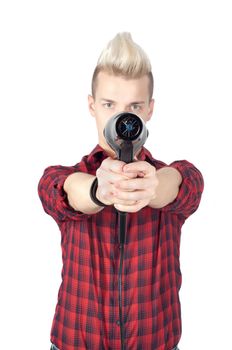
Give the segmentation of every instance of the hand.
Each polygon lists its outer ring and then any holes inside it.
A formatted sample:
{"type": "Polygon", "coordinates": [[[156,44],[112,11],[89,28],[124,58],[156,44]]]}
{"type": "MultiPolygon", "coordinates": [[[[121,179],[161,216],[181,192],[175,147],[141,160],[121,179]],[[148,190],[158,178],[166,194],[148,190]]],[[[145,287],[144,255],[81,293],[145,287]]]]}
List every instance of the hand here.
{"type": "Polygon", "coordinates": [[[158,179],[156,173],[156,168],[149,163],[145,161],[136,161],[123,166],[123,173],[129,178],[125,179],[119,179],[115,184],[116,191],[115,196],[115,208],[121,211],[130,212],[136,212],[149,204],[156,196],[156,189],[158,185],[158,179]],[[134,178],[136,173],[140,177],[134,178]],[[133,174],[132,178],[129,177],[133,174]]]}
{"type": "Polygon", "coordinates": [[[136,212],[149,204],[156,196],[156,188],[158,184],[158,180],[155,167],[144,161],[138,161],[127,164],[124,162],[107,157],[97,170],[96,175],[98,179],[98,187],[96,195],[98,199],[107,205],[114,205],[115,208],[121,211],[132,212],[136,212]]]}
{"type": "Polygon", "coordinates": [[[135,200],[129,200],[125,199],[123,200],[117,199],[115,195],[117,190],[115,186],[116,183],[120,183],[125,180],[131,179],[137,177],[137,172],[132,171],[126,175],[123,171],[123,167],[127,164],[125,162],[121,161],[108,157],[102,162],[100,167],[96,170],[96,175],[98,179],[98,188],[96,194],[96,196],[99,200],[107,205],[118,204],[131,205],[135,204],[135,200]]]}

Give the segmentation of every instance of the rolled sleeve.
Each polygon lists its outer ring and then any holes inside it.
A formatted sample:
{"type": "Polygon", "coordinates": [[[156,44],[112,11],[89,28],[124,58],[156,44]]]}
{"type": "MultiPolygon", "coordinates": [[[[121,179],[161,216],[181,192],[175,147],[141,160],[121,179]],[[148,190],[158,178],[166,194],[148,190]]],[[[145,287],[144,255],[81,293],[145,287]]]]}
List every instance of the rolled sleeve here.
{"type": "Polygon", "coordinates": [[[38,188],[38,193],[43,207],[45,212],[54,218],[55,221],[59,224],[66,220],[75,220],[77,221],[89,217],[89,215],[73,209],[70,205],[68,201],[67,195],[63,188],[64,183],[67,177],[73,173],[84,170],[81,166],[77,166],[67,167],[59,165],[57,166],[53,166],[47,167],[44,171],[43,175],[39,181],[38,188]]]}
{"type": "Polygon", "coordinates": [[[178,194],[176,198],[173,202],[162,208],[163,211],[169,211],[179,215],[185,220],[192,214],[196,211],[200,203],[201,198],[204,187],[204,182],[203,177],[200,171],[191,163],[185,160],[179,160],[181,161],[176,161],[170,164],[169,166],[174,168],[179,171],[182,176],[182,182],[179,188],[178,194]]]}

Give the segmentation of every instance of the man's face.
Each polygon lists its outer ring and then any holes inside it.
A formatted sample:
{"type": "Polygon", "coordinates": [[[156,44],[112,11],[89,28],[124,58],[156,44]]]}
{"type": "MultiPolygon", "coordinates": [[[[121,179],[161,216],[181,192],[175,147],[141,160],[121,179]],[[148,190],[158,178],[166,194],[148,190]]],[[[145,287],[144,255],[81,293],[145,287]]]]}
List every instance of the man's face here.
{"type": "Polygon", "coordinates": [[[95,94],[95,99],[89,95],[88,97],[89,109],[92,116],[95,117],[98,134],[99,143],[107,152],[111,156],[115,156],[114,152],[107,143],[103,135],[103,131],[108,120],[114,115],[124,112],[130,112],[135,114],[142,118],[145,123],[151,118],[154,105],[154,100],[149,98],[149,78],[146,76],[141,77],[143,78],[126,80],[125,78],[112,75],[105,72],[99,72],[97,79],[97,86],[95,94]]]}

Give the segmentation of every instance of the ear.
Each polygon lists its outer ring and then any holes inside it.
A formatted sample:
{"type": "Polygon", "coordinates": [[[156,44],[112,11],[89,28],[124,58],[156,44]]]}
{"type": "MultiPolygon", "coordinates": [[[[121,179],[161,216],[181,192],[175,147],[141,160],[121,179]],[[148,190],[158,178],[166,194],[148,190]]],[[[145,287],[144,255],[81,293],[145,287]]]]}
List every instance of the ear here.
{"type": "Polygon", "coordinates": [[[88,96],[88,106],[90,113],[94,118],[95,116],[95,102],[93,96],[89,95],[88,96]]]}
{"type": "Polygon", "coordinates": [[[155,100],[153,99],[151,99],[149,103],[148,113],[147,117],[147,121],[148,121],[150,120],[153,113],[154,109],[155,100]]]}

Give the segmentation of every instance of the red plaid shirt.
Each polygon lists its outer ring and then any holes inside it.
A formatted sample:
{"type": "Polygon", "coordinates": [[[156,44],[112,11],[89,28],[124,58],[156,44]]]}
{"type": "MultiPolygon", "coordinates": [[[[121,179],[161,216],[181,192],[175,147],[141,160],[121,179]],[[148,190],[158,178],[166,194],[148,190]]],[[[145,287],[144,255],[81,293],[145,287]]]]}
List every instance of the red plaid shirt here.
{"type": "MultiPolygon", "coordinates": [[[[51,331],[51,341],[61,350],[87,349],[94,350],[115,350],[120,349],[120,334],[118,296],[118,276],[120,251],[118,241],[118,214],[113,206],[108,206],[96,214],[86,214],[74,210],[69,204],[63,186],[64,182],[68,175],[79,171],[95,175],[98,168],[103,160],[108,156],[102,147],[97,145],[89,155],[84,156],[80,162],[73,166],[51,166],[46,168],[42,177],[39,182],[38,191],[45,212],[52,216],[58,224],[61,234],[62,256],[63,261],[62,276],[62,282],[58,294],[58,299],[51,331]]],[[[123,312],[125,336],[125,349],[130,350],[170,350],[178,344],[181,334],[181,317],[180,304],[178,292],[181,286],[181,275],[179,259],[179,255],[181,228],[185,221],[198,207],[203,189],[203,178],[198,169],[192,164],[185,160],[172,162],[170,166],[175,168],[181,173],[183,178],[177,198],[170,204],[160,209],[154,209],[148,206],[135,213],[127,213],[127,226],[122,281],[123,312]]],[[[149,151],[144,146],[137,159],[147,161],[158,169],[168,165],[158,160],[154,159],[149,151]]]]}

